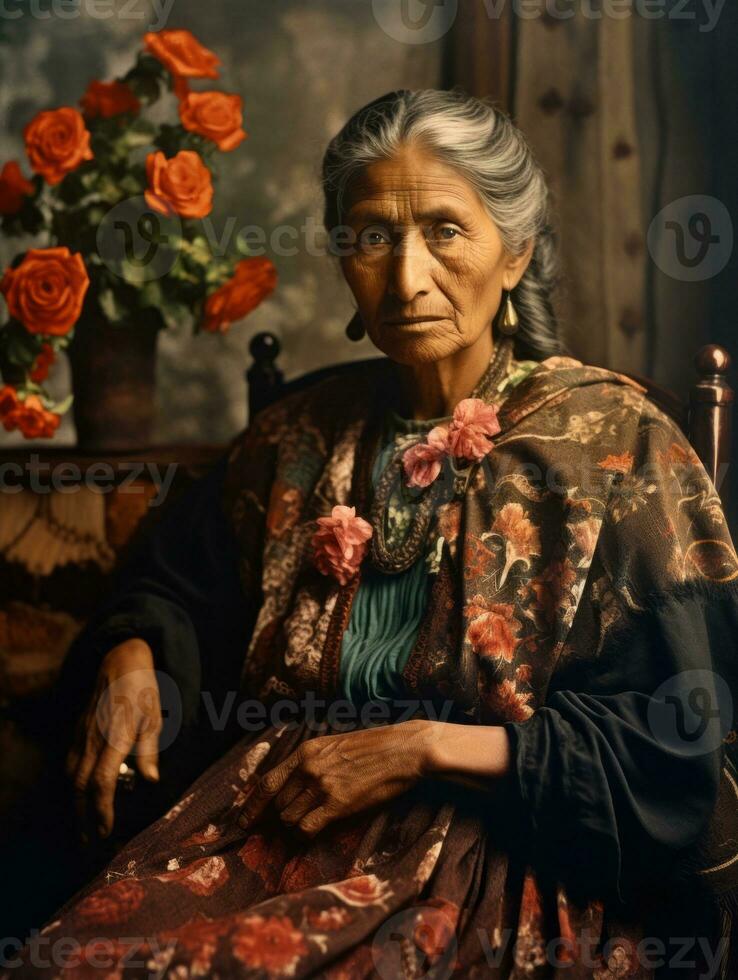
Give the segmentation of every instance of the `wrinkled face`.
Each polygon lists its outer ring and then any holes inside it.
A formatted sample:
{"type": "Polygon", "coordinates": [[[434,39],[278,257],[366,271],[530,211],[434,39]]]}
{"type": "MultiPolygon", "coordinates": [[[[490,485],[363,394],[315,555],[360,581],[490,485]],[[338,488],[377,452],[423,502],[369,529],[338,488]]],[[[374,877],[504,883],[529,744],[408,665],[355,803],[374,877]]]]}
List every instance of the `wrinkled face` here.
{"type": "Polygon", "coordinates": [[[396,157],[371,164],[350,183],[344,223],[351,228],[353,244],[345,247],[340,266],[356,300],[367,334],[379,349],[398,363],[413,364],[442,360],[487,338],[504,289],[512,289],[523,275],[532,251],[532,241],[526,254],[515,258],[507,254],[498,231],[471,182],[418,145],[406,145],[396,157]]]}

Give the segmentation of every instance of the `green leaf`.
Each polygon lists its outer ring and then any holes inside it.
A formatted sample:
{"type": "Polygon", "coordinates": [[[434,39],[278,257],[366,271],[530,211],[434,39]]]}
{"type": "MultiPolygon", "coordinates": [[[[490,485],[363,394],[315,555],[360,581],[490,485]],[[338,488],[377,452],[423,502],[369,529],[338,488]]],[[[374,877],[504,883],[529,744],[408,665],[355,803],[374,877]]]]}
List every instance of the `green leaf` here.
{"type": "Polygon", "coordinates": [[[81,176],[80,180],[84,189],[89,192],[94,190],[100,175],[97,170],[91,170],[81,176]]]}
{"type": "Polygon", "coordinates": [[[154,146],[162,150],[167,157],[173,156],[182,149],[193,148],[190,144],[190,134],[180,125],[163,124],[160,128],[159,132],[153,141],[154,146]]]}
{"type": "Polygon", "coordinates": [[[127,132],[135,133],[140,136],[145,135],[152,139],[157,131],[157,125],[145,118],[139,116],[133,119],[126,128],[127,132]]]}
{"type": "Polygon", "coordinates": [[[128,317],[129,311],[125,306],[120,303],[118,298],[112,289],[107,289],[100,292],[98,299],[99,306],[106,317],[111,323],[120,323],[128,317]]]}
{"type": "Polygon", "coordinates": [[[139,304],[142,308],[149,307],[159,307],[162,303],[162,288],[159,280],[151,280],[146,282],[139,291],[139,304]]]}
{"type": "Polygon", "coordinates": [[[188,259],[203,266],[207,266],[211,264],[213,260],[212,252],[207,239],[203,236],[197,236],[191,241],[181,240],[180,246],[181,250],[185,253],[188,259]]]}
{"type": "Polygon", "coordinates": [[[46,216],[31,197],[26,197],[20,210],[16,214],[4,216],[0,224],[3,233],[9,236],[29,235],[36,235],[46,227],[46,216]]]}
{"type": "Polygon", "coordinates": [[[137,62],[134,70],[144,74],[163,79],[168,73],[162,63],[154,56],[146,52],[139,52],[137,62]]]}
{"type": "Polygon", "coordinates": [[[146,53],[141,52],[138,56],[137,62],[122,79],[136,95],[144,102],[151,103],[157,100],[160,94],[160,86],[167,75],[166,69],[157,59],[146,53]]]}
{"type": "Polygon", "coordinates": [[[152,137],[142,133],[138,134],[129,132],[125,136],[120,142],[122,146],[129,150],[148,145],[152,143],[152,137]]]}
{"type": "Polygon", "coordinates": [[[74,398],[74,394],[70,394],[58,403],[53,403],[49,406],[49,410],[61,415],[67,412],[73,403],[74,398]]]}
{"type": "Polygon", "coordinates": [[[154,330],[159,330],[164,329],[165,325],[160,309],[150,306],[142,309],[136,316],[136,323],[137,327],[147,328],[154,330]]]}
{"type": "Polygon", "coordinates": [[[161,313],[167,328],[171,329],[185,322],[186,324],[191,318],[191,312],[189,307],[183,303],[175,302],[164,302],[160,308],[161,313]]]}
{"type": "Polygon", "coordinates": [[[38,336],[28,333],[22,325],[16,321],[11,321],[3,331],[3,344],[6,358],[9,363],[18,367],[28,368],[33,364],[40,349],[41,341],[38,336]]]}
{"type": "Polygon", "coordinates": [[[144,184],[134,174],[127,174],[119,180],[118,185],[122,193],[126,196],[138,196],[142,194],[144,189],[144,184]]]}
{"type": "Polygon", "coordinates": [[[127,80],[127,84],[139,100],[149,105],[157,101],[160,95],[160,85],[158,79],[145,75],[138,75],[127,80]]]}
{"type": "Polygon", "coordinates": [[[78,203],[86,193],[86,189],[83,182],[83,177],[75,172],[66,175],[56,188],[56,192],[60,200],[66,204],[71,205],[78,203]]]}
{"type": "Polygon", "coordinates": [[[88,210],[86,216],[82,215],[80,217],[96,231],[98,226],[108,212],[107,210],[98,206],[91,206],[88,210]]]}
{"type": "Polygon", "coordinates": [[[187,282],[198,284],[202,282],[202,276],[194,274],[188,270],[184,261],[181,252],[168,274],[170,278],[187,282]]]}
{"type": "Polygon", "coordinates": [[[101,175],[96,188],[99,199],[109,204],[115,204],[124,196],[121,192],[120,185],[109,176],[105,174],[101,175]]]}
{"type": "Polygon", "coordinates": [[[17,215],[4,215],[0,220],[0,230],[5,235],[9,237],[18,236],[24,233],[17,215]]]}
{"type": "Polygon", "coordinates": [[[27,200],[19,215],[21,226],[26,233],[33,235],[37,234],[45,228],[46,224],[45,214],[41,210],[34,202],[27,200]]]}
{"type": "Polygon", "coordinates": [[[40,206],[43,202],[39,198],[43,181],[37,173],[32,179],[34,189],[33,193],[24,196],[20,209],[14,214],[8,214],[0,216],[0,229],[6,235],[37,235],[44,227],[46,220],[40,206]]]}
{"type": "Polygon", "coordinates": [[[117,143],[125,149],[130,150],[147,145],[152,144],[156,134],[156,127],[149,123],[144,126],[131,127],[127,130],[118,138],[117,143]]]}

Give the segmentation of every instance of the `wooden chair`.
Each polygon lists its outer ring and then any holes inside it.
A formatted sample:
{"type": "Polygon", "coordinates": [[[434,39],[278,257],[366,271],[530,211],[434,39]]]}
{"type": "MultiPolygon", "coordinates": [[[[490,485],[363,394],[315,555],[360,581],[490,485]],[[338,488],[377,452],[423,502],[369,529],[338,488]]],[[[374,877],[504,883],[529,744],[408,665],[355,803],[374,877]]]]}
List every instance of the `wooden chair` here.
{"type": "MultiPolygon", "coordinates": [[[[694,362],[698,377],[690,389],[688,401],[682,400],[678,395],[649,378],[632,373],[627,374],[645,387],[649,398],[653,401],[680,426],[703,463],[727,509],[729,501],[729,464],[731,452],[731,429],[734,393],[726,378],[731,360],[728,351],[717,345],[712,344],[702,347],[696,354],[694,362]]],[[[270,332],[261,332],[252,339],[250,346],[253,363],[247,372],[249,417],[284,395],[300,390],[323,377],[356,366],[356,361],[317,369],[286,383],[277,362],[282,347],[278,338],[270,332]]],[[[374,358],[357,363],[370,363],[374,358]]]]}

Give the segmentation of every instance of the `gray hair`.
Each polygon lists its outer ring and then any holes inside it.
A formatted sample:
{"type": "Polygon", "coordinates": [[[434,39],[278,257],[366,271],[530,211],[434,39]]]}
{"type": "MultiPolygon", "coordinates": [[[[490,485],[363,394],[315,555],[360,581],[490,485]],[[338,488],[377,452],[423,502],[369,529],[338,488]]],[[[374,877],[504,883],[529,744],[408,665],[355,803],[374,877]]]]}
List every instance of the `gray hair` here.
{"type": "Polygon", "coordinates": [[[322,162],[322,184],[325,203],[323,223],[329,236],[342,222],[344,200],[351,179],[370,163],[393,156],[405,142],[417,141],[469,180],[476,190],[499,232],[505,247],[513,255],[519,255],[532,237],[535,241],[533,256],[521,280],[511,294],[520,321],[515,338],[515,353],[518,358],[541,359],[570,352],[561,339],[552,300],[559,278],[558,246],[550,215],[550,200],[546,179],[521,131],[501,109],[488,100],[476,98],[456,87],[450,90],[399,90],[387,93],[358,110],[329,143],[322,162]]]}

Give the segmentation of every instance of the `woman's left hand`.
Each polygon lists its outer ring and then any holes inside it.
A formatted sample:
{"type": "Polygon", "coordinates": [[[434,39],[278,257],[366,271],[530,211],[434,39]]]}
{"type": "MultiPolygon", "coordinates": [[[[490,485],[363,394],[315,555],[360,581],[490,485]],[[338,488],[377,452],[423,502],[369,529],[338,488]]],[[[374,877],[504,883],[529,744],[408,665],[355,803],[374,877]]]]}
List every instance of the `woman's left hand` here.
{"type": "Polygon", "coordinates": [[[248,826],[271,800],[285,824],[298,826],[309,838],[320,832],[328,823],[390,800],[410,788],[427,773],[430,759],[430,744],[435,734],[433,721],[414,719],[406,722],[317,737],[304,742],[282,762],[262,776],[244,807],[240,819],[242,826],[248,826]]]}

